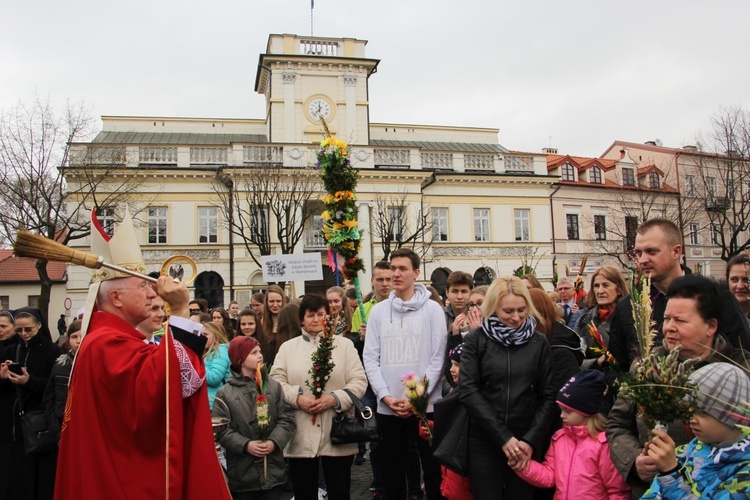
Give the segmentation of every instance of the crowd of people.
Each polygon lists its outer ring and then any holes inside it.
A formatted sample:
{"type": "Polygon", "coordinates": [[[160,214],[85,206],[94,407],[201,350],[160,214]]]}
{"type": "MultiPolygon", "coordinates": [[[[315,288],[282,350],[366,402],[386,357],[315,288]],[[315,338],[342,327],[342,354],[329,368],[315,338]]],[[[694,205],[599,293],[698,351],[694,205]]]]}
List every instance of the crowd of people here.
{"type": "Polygon", "coordinates": [[[419,283],[420,259],[412,250],[400,249],[371,269],[372,292],[360,305],[354,293],[341,286],[328,289],[324,297],[310,294],[292,300],[275,284],[255,296],[244,310],[236,301],[210,310],[205,299],[188,300],[186,287],[162,278],[156,287],[136,277],[115,276],[96,287],[96,306],[88,320],[57,324],[64,334],[56,344],[38,310],[29,307],[0,313],[0,498],[78,498],[116,489],[140,497],[165,496],[277,500],[286,486],[301,500],[317,499],[323,491],[331,500],[350,499],[352,465],[370,462],[373,498],[401,499],[592,498],[746,498],[750,491],[750,442],[742,407],[750,396],[750,257],[741,254],[728,262],[725,284],[683,268],[679,232],[671,221],[654,219],[639,226],[634,251],[640,271],[651,278],[650,297],[658,335],[653,352],[664,356],[679,346],[680,359],[698,358],[691,379],[707,397],[696,402],[696,415],[688,422],[676,421],[651,433],[635,406],[618,392],[618,380],[638,356],[628,281],[618,267],[601,266],[590,277],[586,294],[579,279],[560,277],[555,290],[548,293],[534,275],[497,277],[489,286],[475,286],[470,274],[451,272],[443,298],[419,283]],[[416,417],[404,393],[403,376],[412,372],[430,381],[426,417],[431,427],[442,425],[432,406],[446,396],[457,397],[469,415],[466,474],[460,474],[436,462],[425,424],[416,417]],[[374,411],[379,437],[370,443],[333,444],[330,431],[335,417],[351,412],[357,398],[374,411]],[[24,412],[43,410],[59,447],[27,454],[22,422],[24,412]],[[310,384],[313,355],[321,344],[326,316],[335,318],[331,353],[332,369],[318,398],[310,384]],[[137,457],[145,458],[134,481],[118,471],[137,457]],[[210,416],[228,424],[217,432],[218,458],[211,435],[210,416]],[[97,444],[82,451],[72,444],[84,439],[97,444]],[[181,457],[168,453],[164,475],[164,442],[181,457]],[[163,426],[164,415],[179,422],[163,426]]]}

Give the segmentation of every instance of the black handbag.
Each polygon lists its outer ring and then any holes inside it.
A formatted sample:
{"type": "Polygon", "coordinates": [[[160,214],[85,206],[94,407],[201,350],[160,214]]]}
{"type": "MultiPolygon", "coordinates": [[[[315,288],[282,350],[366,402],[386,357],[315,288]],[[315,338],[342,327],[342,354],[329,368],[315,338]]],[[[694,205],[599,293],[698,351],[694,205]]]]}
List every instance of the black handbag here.
{"type": "Polygon", "coordinates": [[[352,401],[354,406],[354,417],[348,417],[346,413],[339,413],[334,416],[331,429],[330,437],[332,444],[337,445],[372,441],[378,439],[378,433],[376,421],[372,409],[368,406],[364,405],[360,399],[355,396],[347,389],[342,389],[348,394],[352,401]]]}
{"type": "MultiPolygon", "coordinates": [[[[27,454],[48,452],[54,450],[58,445],[57,436],[53,433],[49,432],[49,422],[47,416],[43,410],[35,410],[27,412],[24,410],[22,392],[20,386],[16,386],[17,394],[18,407],[22,425],[22,432],[25,450],[27,454]]],[[[20,362],[20,343],[16,355],[17,362],[20,362]]]]}
{"type": "Polygon", "coordinates": [[[434,404],[433,456],[437,462],[464,476],[468,475],[468,440],[469,412],[458,398],[458,391],[454,389],[449,395],[434,404]]]}

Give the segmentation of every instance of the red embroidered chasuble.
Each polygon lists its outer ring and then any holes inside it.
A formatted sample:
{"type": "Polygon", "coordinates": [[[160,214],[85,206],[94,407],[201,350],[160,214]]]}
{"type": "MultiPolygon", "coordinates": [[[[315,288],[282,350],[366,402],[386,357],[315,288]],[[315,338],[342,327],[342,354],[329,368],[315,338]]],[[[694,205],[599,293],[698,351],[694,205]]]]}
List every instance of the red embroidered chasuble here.
{"type": "MultiPolygon", "coordinates": [[[[89,330],[78,352],[72,376],[62,429],[56,481],[55,499],[148,499],[159,498],[182,499],[231,499],[215,450],[205,382],[191,397],[183,398],[179,358],[171,335],[166,335],[159,346],[144,343],[144,336],[120,318],[104,312],[95,312],[92,317],[89,330]]],[[[200,378],[205,376],[202,358],[188,348],[183,348],[200,378]]]]}

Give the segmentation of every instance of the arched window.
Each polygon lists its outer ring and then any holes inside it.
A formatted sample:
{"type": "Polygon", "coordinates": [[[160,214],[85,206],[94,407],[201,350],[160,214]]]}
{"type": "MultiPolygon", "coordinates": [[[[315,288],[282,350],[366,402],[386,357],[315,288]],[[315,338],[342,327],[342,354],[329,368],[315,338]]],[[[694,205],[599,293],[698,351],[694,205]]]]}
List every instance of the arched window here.
{"type": "Polygon", "coordinates": [[[195,282],[195,299],[202,298],[208,301],[209,308],[219,307],[223,307],[224,303],[224,291],[223,293],[224,282],[223,278],[217,273],[213,271],[205,271],[197,275],[195,282]]]}
{"type": "Polygon", "coordinates": [[[594,166],[590,168],[589,173],[589,182],[592,183],[601,184],[602,182],[601,169],[598,167],[594,166]]]}
{"type": "Polygon", "coordinates": [[[562,166],[562,181],[575,181],[575,168],[571,164],[567,163],[562,166]]]}
{"type": "Polygon", "coordinates": [[[649,186],[652,188],[659,188],[660,186],[660,178],[658,173],[656,172],[651,172],[649,175],[649,186]]]}
{"type": "Polygon", "coordinates": [[[486,266],[484,266],[477,269],[473,275],[475,286],[490,285],[496,277],[496,272],[492,269],[486,266]]]}
{"type": "Polygon", "coordinates": [[[450,275],[451,271],[449,268],[442,267],[434,270],[431,275],[431,284],[443,298],[446,296],[447,280],[448,275],[450,275]]]}

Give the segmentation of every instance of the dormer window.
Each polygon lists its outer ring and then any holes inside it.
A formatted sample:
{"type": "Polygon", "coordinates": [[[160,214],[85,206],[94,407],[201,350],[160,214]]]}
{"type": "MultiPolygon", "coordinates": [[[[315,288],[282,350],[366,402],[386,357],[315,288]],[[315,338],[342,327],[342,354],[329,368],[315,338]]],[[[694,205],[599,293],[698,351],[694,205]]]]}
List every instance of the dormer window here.
{"type": "Polygon", "coordinates": [[[660,186],[660,178],[658,173],[656,172],[651,172],[648,177],[649,181],[649,187],[652,188],[659,188],[660,186]]]}
{"type": "Polygon", "coordinates": [[[591,183],[602,184],[601,170],[599,167],[594,166],[590,168],[589,173],[589,182],[591,183]]]}
{"type": "Polygon", "coordinates": [[[567,163],[562,166],[562,181],[568,181],[575,182],[575,168],[571,164],[567,163]]]}
{"type": "Polygon", "coordinates": [[[632,168],[623,168],[622,170],[623,186],[635,186],[635,179],[634,172],[632,168]]]}

